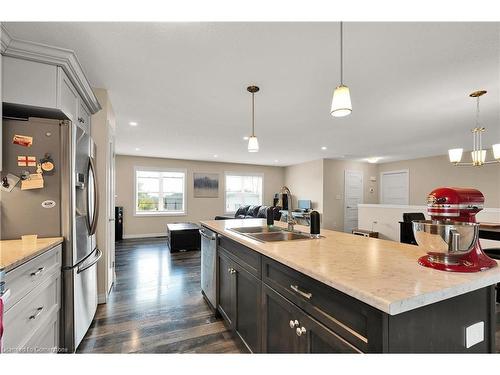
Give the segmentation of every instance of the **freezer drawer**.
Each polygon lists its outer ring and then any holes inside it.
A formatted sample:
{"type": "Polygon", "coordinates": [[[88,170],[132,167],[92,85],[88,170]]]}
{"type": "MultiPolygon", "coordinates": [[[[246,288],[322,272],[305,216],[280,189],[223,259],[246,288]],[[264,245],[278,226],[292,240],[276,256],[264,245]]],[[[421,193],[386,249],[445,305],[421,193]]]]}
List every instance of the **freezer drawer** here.
{"type": "Polygon", "coordinates": [[[74,352],[82,340],[89,328],[95,315],[97,308],[98,297],[97,292],[97,262],[100,258],[102,254],[100,250],[96,248],[84,261],[74,267],[65,269],[64,274],[65,289],[64,294],[65,301],[64,318],[64,346],[67,351],[74,352]]]}

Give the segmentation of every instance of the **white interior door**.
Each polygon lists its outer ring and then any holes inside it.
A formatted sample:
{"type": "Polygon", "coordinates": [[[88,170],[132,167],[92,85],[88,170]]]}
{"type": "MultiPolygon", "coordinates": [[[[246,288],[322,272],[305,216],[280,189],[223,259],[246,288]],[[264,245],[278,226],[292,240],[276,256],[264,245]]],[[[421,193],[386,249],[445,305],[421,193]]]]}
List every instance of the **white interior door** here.
{"type": "Polygon", "coordinates": [[[398,171],[393,171],[381,172],[380,181],[381,186],[380,191],[380,204],[405,205],[409,204],[409,170],[400,170],[398,171]]]}
{"type": "Polygon", "coordinates": [[[360,171],[345,170],[345,178],[344,201],[344,231],[349,233],[358,226],[358,204],[363,203],[363,173],[360,171]]]}

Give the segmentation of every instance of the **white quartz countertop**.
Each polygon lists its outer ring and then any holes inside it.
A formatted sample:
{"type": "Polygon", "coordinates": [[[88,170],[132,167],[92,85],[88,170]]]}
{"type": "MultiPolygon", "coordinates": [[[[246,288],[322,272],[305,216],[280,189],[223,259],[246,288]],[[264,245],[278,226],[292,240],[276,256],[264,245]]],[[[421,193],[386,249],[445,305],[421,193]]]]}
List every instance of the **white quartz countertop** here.
{"type": "MultiPolygon", "coordinates": [[[[229,229],[244,226],[266,226],[265,219],[234,220],[201,221],[201,225],[238,242],[260,253],[391,315],[397,314],[447,299],[500,282],[500,267],[477,273],[459,273],[445,272],[423,267],[416,260],[426,252],[417,246],[379,239],[362,237],[341,232],[321,230],[322,239],[269,242],[259,242],[229,229]]],[[[299,230],[307,232],[309,227],[295,226],[299,230]]],[[[286,227],[285,223],[278,222],[274,225],[286,227]]]]}

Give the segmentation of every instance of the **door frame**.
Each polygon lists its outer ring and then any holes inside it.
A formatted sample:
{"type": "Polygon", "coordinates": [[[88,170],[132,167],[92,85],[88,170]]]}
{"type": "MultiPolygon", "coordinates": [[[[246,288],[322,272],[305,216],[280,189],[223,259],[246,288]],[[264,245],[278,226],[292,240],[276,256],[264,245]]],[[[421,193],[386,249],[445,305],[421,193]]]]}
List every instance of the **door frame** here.
{"type": "Polygon", "coordinates": [[[363,171],[359,170],[344,169],[344,189],[343,210],[343,230],[345,233],[346,226],[347,208],[346,195],[347,197],[346,191],[347,193],[347,181],[346,177],[348,173],[353,173],[351,172],[359,173],[361,176],[361,201],[363,204],[364,200],[364,175],[363,171]]]}
{"type": "Polygon", "coordinates": [[[393,174],[401,173],[405,173],[406,175],[406,183],[407,187],[406,194],[407,201],[406,205],[409,205],[410,197],[410,188],[409,173],[409,169],[403,169],[399,170],[395,170],[387,171],[380,172],[380,176],[379,177],[380,181],[379,196],[379,203],[381,204],[385,204],[382,202],[383,194],[383,176],[393,174]]]}

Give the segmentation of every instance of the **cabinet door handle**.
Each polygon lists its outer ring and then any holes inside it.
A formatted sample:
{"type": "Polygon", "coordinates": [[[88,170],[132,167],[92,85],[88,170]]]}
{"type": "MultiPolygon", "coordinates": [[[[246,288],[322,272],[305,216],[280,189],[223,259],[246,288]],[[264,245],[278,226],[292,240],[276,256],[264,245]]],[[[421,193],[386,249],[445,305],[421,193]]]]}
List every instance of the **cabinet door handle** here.
{"type": "Polygon", "coordinates": [[[42,307],[38,307],[35,313],[28,318],[31,320],[35,320],[42,312],[44,308],[44,306],[40,306],[42,307]]]}
{"type": "Polygon", "coordinates": [[[303,297],[307,299],[311,299],[312,295],[312,293],[308,292],[301,291],[298,286],[299,285],[290,285],[290,287],[293,291],[297,293],[303,297]]]}
{"type": "Polygon", "coordinates": [[[82,117],[78,117],[78,122],[83,123],[85,123],[84,119],[82,117]]]}
{"type": "Polygon", "coordinates": [[[291,329],[295,329],[294,328],[299,326],[299,324],[298,320],[290,320],[289,325],[291,329]]]}
{"type": "Polygon", "coordinates": [[[235,269],[231,268],[231,274],[235,274],[237,271],[235,269]]]}
{"type": "Polygon", "coordinates": [[[299,337],[304,334],[306,334],[307,330],[303,327],[297,327],[296,329],[296,333],[299,337]]]}
{"type": "Polygon", "coordinates": [[[35,277],[42,273],[44,271],[44,267],[39,267],[37,271],[31,273],[30,275],[31,277],[35,277]]]}

